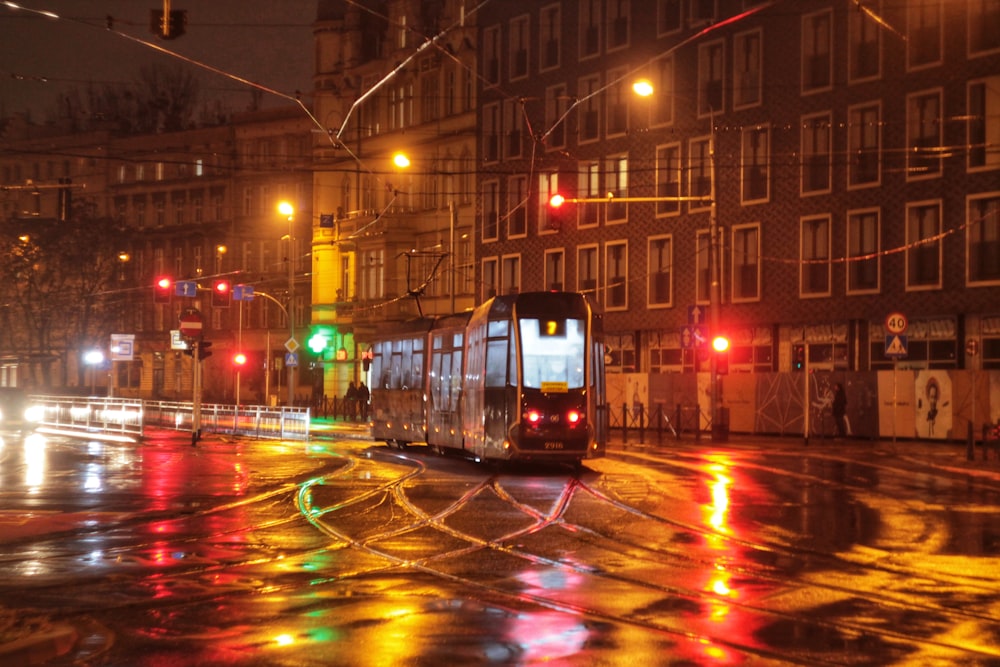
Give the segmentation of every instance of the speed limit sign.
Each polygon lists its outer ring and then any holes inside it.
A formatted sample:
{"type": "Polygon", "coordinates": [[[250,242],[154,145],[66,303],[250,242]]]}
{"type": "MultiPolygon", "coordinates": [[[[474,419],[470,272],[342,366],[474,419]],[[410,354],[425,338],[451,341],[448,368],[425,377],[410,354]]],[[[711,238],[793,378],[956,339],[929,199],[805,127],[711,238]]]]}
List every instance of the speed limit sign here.
{"type": "Polygon", "coordinates": [[[908,322],[906,317],[903,313],[895,312],[888,315],[885,322],[885,326],[888,332],[892,334],[904,334],[908,326],[908,322]]]}

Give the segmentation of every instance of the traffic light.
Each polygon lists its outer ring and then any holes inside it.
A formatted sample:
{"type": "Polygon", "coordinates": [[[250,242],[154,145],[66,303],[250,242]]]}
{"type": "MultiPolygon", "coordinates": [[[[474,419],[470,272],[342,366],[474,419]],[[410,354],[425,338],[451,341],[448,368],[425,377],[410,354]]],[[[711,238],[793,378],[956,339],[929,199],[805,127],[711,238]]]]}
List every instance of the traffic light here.
{"type": "Polygon", "coordinates": [[[212,305],[215,307],[226,308],[230,307],[232,295],[230,281],[223,280],[213,281],[212,290],[212,305]]]}
{"type": "Polygon", "coordinates": [[[792,346],[792,371],[803,371],[805,366],[805,361],[806,349],[804,344],[797,344],[792,346]]]}
{"type": "Polygon", "coordinates": [[[729,356],[730,342],[728,338],[722,335],[716,335],[712,341],[712,347],[716,357],[716,374],[728,374],[729,370],[729,356]]]}
{"type": "Polygon", "coordinates": [[[173,281],[168,277],[159,277],[154,284],[154,303],[170,303],[171,292],[173,285],[173,281]]]}
{"type": "Polygon", "coordinates": [[[241,352],[239,352],[233,355],[233,365],[239,368],[243,366],[247,363],[247,358],[245,354],[241,352]]]}
{"type": "Polygon", "coordinates": [[[367,350],[363,351],[362,356],[363,370],[367,372],[370,370],[371,365],[374,355],[373,350],[370,346],[367,350]]]}
{"type": "Polygon", "coordinates": [[[199,361],[206,359],[212,355],[212,351],[208,349],[212,346],[212,342],[208,341],[201,341],[198,345],[198,357],[199,361]]]}
{"type": "Polygon", "coordinates": [[[554,192],[549,198],[546,213],[547,220],[546,223],[547,228],[558,231],[562,229],[566,221],[572,214],[571,207],[566,196],[559,192],[554,192]]]}
{"type": "Polygon", "coordinates": [[[326,330],[321,329],[313,333],[307,341],[307,347],[315,354],[319,355],[326,349],[330,342],[329,335],[326,330]]]}

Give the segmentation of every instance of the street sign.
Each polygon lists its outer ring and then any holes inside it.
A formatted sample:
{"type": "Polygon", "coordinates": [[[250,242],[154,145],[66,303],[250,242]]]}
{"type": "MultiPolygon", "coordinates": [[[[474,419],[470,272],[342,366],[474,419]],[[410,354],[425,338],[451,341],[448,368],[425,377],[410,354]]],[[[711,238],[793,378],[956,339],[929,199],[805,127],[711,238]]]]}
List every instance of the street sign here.
{"type": "Polygon", "coordinates": [[[187,309],[180,317],[180,324],[179,328],[181,335],[187,338],[201,338],[203,327],[203,321],[201,313],[195,309],[187,309]]]}
{"type": "Polygon", "coordinates": [[[681,328],[681,347],[686,349],[689,348],[699,348],[703,346],[706,340],[705,334],[703,328],[699,326],[686,326],[681,328]]]}
{"type": "Polygon", "coordinates": [[[177,281],[175,284],[175,293],[177,296],[184,297],[193,298],[197,297],[197,281],[177,281]]]}
{"type": "Polygon", "coordinates": [[[284,344],[285,347],[288,352],[293,353],[297,351],[300,346],[298,342],[294,337],[290,337],[284,344]]]}
{"type": "Polygon", "coordinates": [[[287,352],[284,357],[284,362],[286,367],[298,367],[298,355],[293,352],[287,352]]]}
{"type": "Polygon", "coordinates": [[[135,334],[112,334],[111,337],[110,349],[112,361],[133,361],[135,334]]]}
{"type": "Polygon", "coordinates": [[[249,301],[254,299],[254,287],[251,285],[235,285],[232,289],[232,295],[234,300],[239,301],[249,301]]]}
{"type": "Polygon", "coordinates": [[[897,312],[893,312],[887,316],[885,323],[886,330],[891,334],[903,334],[907,330],[908,324],[907,318],[903,313],[897,312]]]}
{"type": "Polygon", "coordinates": [[[690,305],[687,307],[688,325],[701,325],[704,321],[705,309],[701,306],[697,305],[690,305]]]}
{"type": "Polygon", "coordinates": [[[171,329],[171,343],[170,350],[178,350],[182,351],[190,349],[187,340],[183,337],[178,329],[171,329]]]}
{"type": "Polygon", "coordinates": [[[899,358],[907,356],[907,336],[900,334],[890,334],[885,336],[885,356],[892,358],[899,358]]]}

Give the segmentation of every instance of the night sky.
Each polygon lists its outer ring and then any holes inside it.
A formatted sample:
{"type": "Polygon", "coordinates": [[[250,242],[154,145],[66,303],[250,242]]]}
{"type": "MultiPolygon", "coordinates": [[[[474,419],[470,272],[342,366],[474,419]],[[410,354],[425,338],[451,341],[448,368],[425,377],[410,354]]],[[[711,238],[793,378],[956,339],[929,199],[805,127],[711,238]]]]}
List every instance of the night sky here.
{"type": "MultiPolygon", "coordinates": [[[[162,53],[106,29],[108,15],[113,17],[114,30],[152,43],[224,71],[289,95],[311,91],[313,68],[312,24],[316,15],[316,0],[171,0],[171,9],[187,9],[188,24],[185,35],[173,40],[162,40],[149,31],[150,10],[163,8],[161,0],[17,0],[18,6],[58,14],[60,19],[47,18],[36,13],[12,9],[0,2],[0,118],[28,110],[34,122],[43,122],[53,116],[59,93],[72,88],[85,89],[89,84],[130,86],[138,78],[140,66],[157,63],[173,68],[180,65],[196,73],[200,81],[199,104],[218,99],[231,111],[245,110],[251,102],[251,87],[162,53]]],[[[291,104],[288,100],[265,93],[262,103],[266,106],[291,104]]]]}

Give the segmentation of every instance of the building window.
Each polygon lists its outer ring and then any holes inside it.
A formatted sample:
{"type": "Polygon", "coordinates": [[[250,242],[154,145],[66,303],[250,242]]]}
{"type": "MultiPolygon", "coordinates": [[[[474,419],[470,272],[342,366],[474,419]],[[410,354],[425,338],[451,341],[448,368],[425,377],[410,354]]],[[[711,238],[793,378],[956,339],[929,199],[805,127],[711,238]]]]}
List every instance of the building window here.
{"type": "Polygon", "coordinates": [[[539,45],[540,55],[540,69],[544,70],[556,68],[560,65],[561,45],[561,7],[557,4],[542,8],[540,18],[540,41],[539,45]]]}
{"type": "MultiPolygon", "coordinates": [[[[1000,168],[1000,152],[997,148],[1000,144],[1000,122],[996,122],[1000,115],[1000,76],[992,76],[985,79],[969,82],[968,87],[967,133],[969,146],[968,161],[969,170],[1000,168]]],[[[1000,0],[995,3],[1000,7],[1000,0]]]]}
{"type": "Polygon", "coordinates": [[[724,98],[724,49],[722,41],[717,41],[698,46],[698,116],[707,116],[723,110],[724,98]]]}
{"type": "Polygon", "coordinates": [[[702,137],[691,140],[689,144],[689,196],[703,198],[703,201],[691,201],[689,205],[689,211],[693,212],[710,208],[713,187],[712,183],[713,175],[711,149],[711,141],[709,137],[702,137]]]}
{"type": "Polygon", "coordinates": [[[832,175],[831,148],[832,137],[831,118],[829,112],[803,118],[801,125],[801,151],[802,155],[801,176],[801,192],[806,193],[830,192],[832,175]]]}
{"type": "Polygon", "coordinates": [[[482,204],[483,208],[481,225],[483,242],[498,240],[499,198],[499,187],[497,181],[488,181],[483,183],[482,188],[482,204]]]}
{"type": "Polygon", "coordinates": [[[420,80],[421,88],[421,122],[429,122],[439,119],[440,113],[441,95],[439,91],[440,85],[440,74],[437,67],[433,66],[431,71],[427,72],[422,75],[420,80]]]}
{"type": "Polygon", "coordinates": [[[940,175],[942,167],[941,151],[942,137],[941,91],[932,91],[908,96],[907,105],[907,179],[929,178],[940,175]]]}
{"type": "Polygon", "coordinates": [[[547,88],[546,93],[545,124],[548,129],[543,138],[546,149],[551,150],[565,147],[566,143],[565,119],[569,106],[569,99],[565,85],[561,84],[547,88]]]}
{"type": "Polygon", "coordinates": [[[482,284],[483,292],[480,299],[483,301],[498,295],[498,259],[495,257],[483,258],[482,265],[482,284]]]}
{"type": "Polygon", "coordinates": [[[529,17],[525,15],[511,20],[510,25],[509,45],[510,69],[510,81],[526,77],[528,73],[529,47],[530,42],[529,27],[529,17]]]}
{"type": "Polygon", "coordinates": [[[668,56],[656,60],[653,66],[655,70],[655,92],[648,101],[652,124],[660,126],[672,124],[674,120],[675,108],[675,62],[673,56],[668,56]]]}
{"type": "Polygon", "coordinates": [[[657,147],[656,158],[656,195],[659,200],[654,204],[657,217],[680,214],[680,181],[681,177],[680,144],[671,144],[657,147]]]}
{"type": "Polygon", "coordinates": [[[627,201],[623,201],[628,195],[628,158],[624,156],[613,156],[606,160],[607,169],[605,174],[604,193],[610,200],[607,205],[607,223],[627,221],[627,201]]]}
{"type": "Polygon", "coordinates": [[[941,263],[942,259],[941,222],[940,202],[910,204],[907,208],[906,241],[906,289],[938,289],[942,286],[941,263]]]}
{"type": "Polygon", "coordinates": [[[672,305],[672,236],[666,235],[649,238],[648,243],[648,267],[647,271],[649,278],[647,302],[650,307],[668,307],[672,305]]]}
{"type": "Polygon", "coordinates": [[[831,292],[830,240],[831,230],[829,215],[802,219],[800,226],[800,295],[806,297],[829,296],[831,292]]]}
{"type": "Polygon", "coordinates": [[[762,34],[760,30],[737,34],[734,39],[734,68],[733,103],[735,108],[744,108],[760,104],[762,100],[762,34]]]}
{"type": "MultiPolygon", "coordinates": [[[[884,28],[878,24],[871,14],[864,11],[849,12],[849,45],[848,49],[849,67],[849,78],[850,82],[856,82],[878,78],[881,71],[881,35],[884,28]]],[[[877,0],[867,6],[877,16],[881,16],[881,1],[877,0]]]]}
{"type": "Polygon", "coordinates": [[[630,96],[634,94],[627,83],[628,74],[627,70],[613,70],[608,73],[609,84],[604,92],[607,102],[607,125],[606,132],[608,137],[626,134],[628,129],[629,101],[630,96]]]}
{"type": "Polygon", "coordinates": [[[996,0],[969,0],[968,28],[969,32],[969,54],[981,55],[1000,50],[1000,2],[996,0]]]}
{"type": "Polygon", "coordinates": [[[559,231],[562,220],[561,217],[567,214],[562,210],[568,207],[564,204],[556,215],[548,203],[551,197],[557,193],[567,196],[566,192],[559,192],[559,172],[543,172],[538,175],[538,228],[540,233],[559,231]]]}
{"type": "Polygon", "coordinates": [[[831,14],[828,10],[804,16],[802,20],[802,92],[811,92],[830,88],[832,81],[832,33],[831,14]]]}
{"type": "Polygon", "coordinates": [[[579,33],[580,57],[584,58],[597,55],[600,51],[600,28],[602,24],[601,7],[602,0],[580,0],[579,11],[579,33]]]}
{"type": "Polygon", "coordinates": [[[605,247],[606,280],[605,289],[606,298],[605,305],[608,310],[625,310],[628,306],[628,257],[626,241],[609,242],[605,247]]]}
{"type": "Polygon", "coordinates": [[[515,238],[524,237],[527,232],[527,176],[520,175],[509,177],[507,192],[507,216],[508,238],[515,238]]]}
{"type": "Polygon", "coordinates": [[[848,138],[849,142],[848,153],[848,181],[850,187],[860,187],[876,185],[880,182],[881,142],[881,130],[880,107],[877,103],[852,107],[848,113],[848,138]]]}
{"type": "Polygon", "coordinates": [[[732,232],[732,254],[733,272],[732,276],[733,302],[758,300],[760,295],[760,272],[759,255],[760,241],[759,226],[755,224],[734,226],[732,232]]]}
{"type": "Polygon", "coordinates": [[[692,24],[711,22],[715,21],[718,17],[717,0],[691,0],[690,5],[690,14],[692,24]]]}
{"type": "Polygon", "coordinates": [[[502,265],[501,278],[504,294],[518,294],[521,289],[521,264],[519,255],[510,255],[502,257],[502,265]]]}
{"type": "Polygon", "coordinates": [[[848,253],[847,274],[847,293],[857,294],[876,293],[880,287],[880,217],[878,209],[849,212],[847,220],[847,249],[848,253]]]}
{"type": "Polygon", "coordinates": [[[1000,283],[1000,194],[992,194],[987,196],[969,197],[966,236],[967,240],[968,272],[967,282],[971,285],[994,284],[1000,283]]]}
{"type": "Polygon", "coordinates": [[[524,140],[524,109],[521,99],[506,99],[503,117],[504,127],[504,156],[509,159],[522,157],[524,140]]]}
{"type": "Polygon", "coordinates": [[[595,76],[582,79],[579,84],[579,93],[578,97],[581,101],[579,107],[580,125],[578,129],[580,143],[594,141],[599,138],[601,123],[600,107],[601,103],[599,92],[600,86],[600,78],[595,76]]]}
{"type": "Polygon", "coordinates": [[[598,292],[598,249],[596,245],[580,246],[577,251],[577,281],[578,291],[592,295],[597,302],[602,302],[601,296],[598,292]]]}
{"type": "Polygon", "coordinates": [[[630,21],[629,13],[630,7],[630,0],[607,0],[607,25],[608,29],[607,42],[609,51],[626,47],[629,43],[630,21]]]}
{"type": "Polygon", "coordinates": [[[765,201],[769,198],[770,142],[770,128],[757,126],[742,130],[742,203],[765,201]]]}
{"type": "MultiPolygon", "coordinates": [[[[585,162],[580,164],[578,191],[582,199],[595,199],[603,197],[601,190],[601,173],[600,164],[596,162],[585,162]]],[[[579,228],[585,228],[597,226],[600,221],[600,215],[603,205],[595,203],[583,203],[578,206],[579,216],[579,228]]]]}
{"type": "Polygon", "coordinates": [[[566,289],[565,282],[565,253],[563,249],[551,249],[545,251],[544,262],[544,284],[546,290],[555,291],[562,291],[566,289]]]}
{"type": "Polygon", "coordinates": [[[491,26],[484,29],[482,33],[483,59],[483,77],[487,83],[496,84],[500,83],[500,30],[499,26],[491,26]]]}
{"type": "Polygon", "coordinates": [[[907,64],[909,68],[914,69],[938,64],[941,60],[942,42],[942,0],[910,0],[906,5],[907,18],[906,23],[906,30],[907,64]]]}

